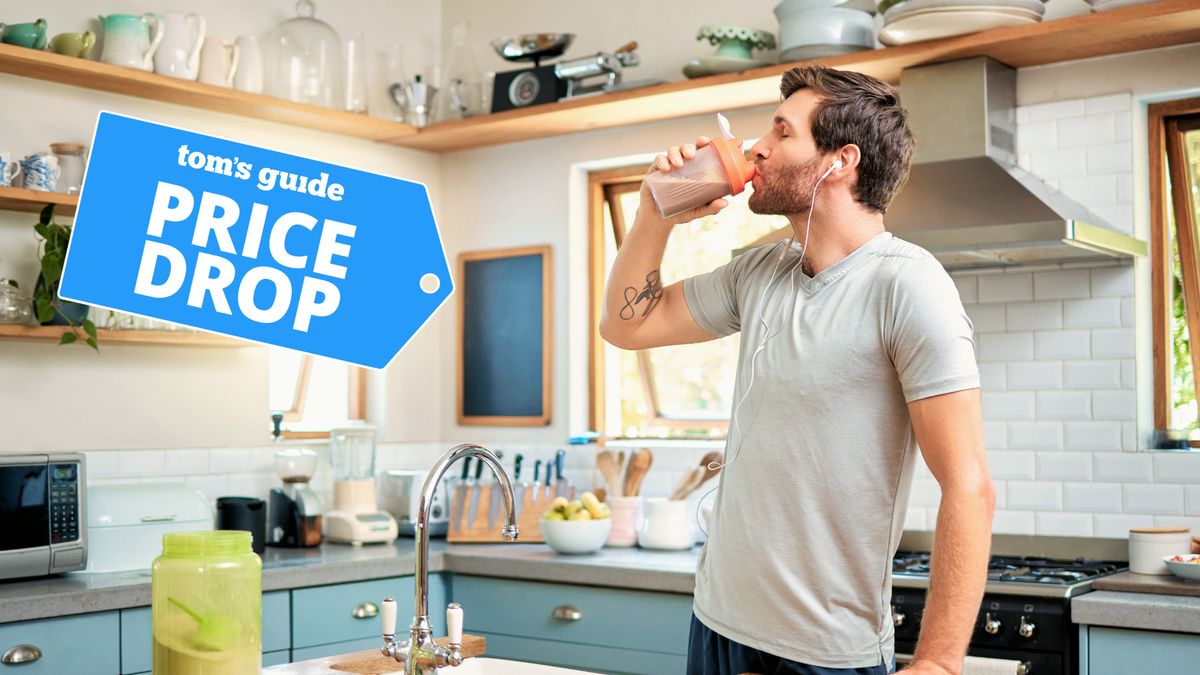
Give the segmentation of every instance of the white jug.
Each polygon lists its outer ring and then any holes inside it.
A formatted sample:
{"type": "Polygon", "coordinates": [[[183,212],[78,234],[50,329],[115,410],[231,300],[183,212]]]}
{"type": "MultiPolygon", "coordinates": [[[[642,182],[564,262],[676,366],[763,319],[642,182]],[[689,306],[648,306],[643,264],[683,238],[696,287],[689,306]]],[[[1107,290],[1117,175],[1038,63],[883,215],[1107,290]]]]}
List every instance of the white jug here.
{"type": "Polygon", "coordinates": [[[163,21],[160,15],[147,13],[139,16],[126,14],[101,16],[100,20],[104,33],[104,45],[101,56],[102,62],[151,72],[154,68],[153,57],[163,38],[163,21]],[[153,23],[153,34],[148,28],[153,23]]]}
{"type": "Polygon", "coordinates": [[[206,23],[204,18],[194,13],[185,14],[172,13],[164,15],[163,39],[154,57],[154,69],[155,73],[188,80],[196,80],[198,75],[201,47],[206,35],[206,23]]]}
{"type": "Polygon", "coordinates": [[[255,93],[263,93],[263,59],[257,36],[248,34],[239,36],[236,40],[236,45],[240,53],[240,62],[234,77],[233,85],[235,89],[246,92],[255,93]]]}
{"type": "Polygon", "coordinates": [[[199,82],[225,87],[231,87],[239,64],[240,56],[240,50],[236,44],[231,44],[222,38],[212,37],[207,37],[204,41],[201,52],[199,74],[199,82]]]}

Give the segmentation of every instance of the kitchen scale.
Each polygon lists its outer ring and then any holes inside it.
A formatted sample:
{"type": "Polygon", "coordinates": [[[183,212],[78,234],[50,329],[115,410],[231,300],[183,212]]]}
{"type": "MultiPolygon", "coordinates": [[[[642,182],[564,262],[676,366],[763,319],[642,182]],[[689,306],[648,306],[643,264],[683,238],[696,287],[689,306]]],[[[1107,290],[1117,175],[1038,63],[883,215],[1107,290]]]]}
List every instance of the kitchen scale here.
{"type": "Polygon", "coordinates": [[[394,541],[398,535],[397,523],[390,514],[378,508],[374,472],[376,431],[373,427],[365,425],[357,427],[339,428],[330,430],[330,442],[334,475],[334,499],[333,510],[325,514],[325,538],[329,541],[359,546],[365,543],[379,543],[394,541]]]}

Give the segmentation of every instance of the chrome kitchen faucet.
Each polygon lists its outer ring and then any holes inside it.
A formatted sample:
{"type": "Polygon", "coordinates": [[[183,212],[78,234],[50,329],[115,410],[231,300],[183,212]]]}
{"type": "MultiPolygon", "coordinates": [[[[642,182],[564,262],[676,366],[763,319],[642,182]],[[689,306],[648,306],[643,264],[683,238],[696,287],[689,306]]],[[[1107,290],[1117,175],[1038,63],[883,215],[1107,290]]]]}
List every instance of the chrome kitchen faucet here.
{"type": "Polygon", "coordinates": [[[463,611],[460,605],[451,602],[446,611],[449,648],[436,645],[433,639],[427,604],[428,582],[427,558],[429,537],[427,530],[433,493],[450,465],[465,457],[474,456],[489,465],[496,476],[502,493],[505,519],[501,532],[504,542],[517,541],[518,534],[514,506],[514,498],[510,479],[494,452],[480,445],[462,443],[441,457],[428,474],[421,491],[414,531],[416,553],[414,611],[409,640],[397,641],[395,635],[397,607],[395,599],[391,597],[384,598],[381,609],[384,646],[380,649],[383,654],[405,664],[404,672],[408,675],[436,675],[438,668],[460,666],[464,659],[461,652],[463,611]]]}

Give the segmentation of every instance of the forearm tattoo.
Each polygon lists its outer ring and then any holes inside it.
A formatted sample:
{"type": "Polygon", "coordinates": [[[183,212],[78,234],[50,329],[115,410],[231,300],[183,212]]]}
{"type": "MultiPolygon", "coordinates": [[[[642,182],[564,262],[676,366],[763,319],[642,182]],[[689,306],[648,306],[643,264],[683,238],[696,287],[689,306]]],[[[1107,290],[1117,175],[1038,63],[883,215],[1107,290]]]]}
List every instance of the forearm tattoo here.
{"type": "Polygon", "coordinates": [[[662,286],[659,270],[654,270],[646,275],[646,283],[640,293],[633,287],[627,287],[624,292],[626,303],[620,311],[621,318],[627,320],[635,317],[635,306],[643,302],[647,303],[641,313],[644,318],[658,303],[662,294],[662,286]]]}

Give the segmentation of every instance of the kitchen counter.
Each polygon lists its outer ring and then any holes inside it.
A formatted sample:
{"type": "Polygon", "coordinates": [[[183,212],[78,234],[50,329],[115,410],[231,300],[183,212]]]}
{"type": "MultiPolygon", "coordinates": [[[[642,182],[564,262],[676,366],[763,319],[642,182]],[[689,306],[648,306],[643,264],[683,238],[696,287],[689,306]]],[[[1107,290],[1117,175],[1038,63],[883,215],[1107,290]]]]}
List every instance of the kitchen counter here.
{"type": "MultiPolygon", "coordinates": [[[[447,544],[438,540],[429,546],[429,573],[452,572],[474,575],[692,594],[699,548],[681,552],[658,552],[639,549],[603,549],[595,555],[561,556],[543,544],[447,544]]],[[[0,623],[138,607],[150,605],[151,574],[149,570],[95,574],[75,573],[49,578],[0,582],[0,623]]],[[[395,545],[354,547],[327,543],[311,549],[268,548],[264,557],[263,592],[410,575],[416,570],[413,539],[398,539],[395,545]]]]}
{"type": "Polygon", "coordinates": [[[1123,628],[1200,634],[1200,597],[1146,593],[1099,590],[1072,599],[1071,608],[1072,621],[1077,624],[1123,628]]]}
{"type": "Polygon", "coordinates": [[[1159,594],[1168,595],[1200,596],[1200,581],[1185,580],[1174,575],[1151,575],[1124,572],[1096,579],[1093,583],[1092,589],[1097,591],[1101,590],[1159,594]]]}

